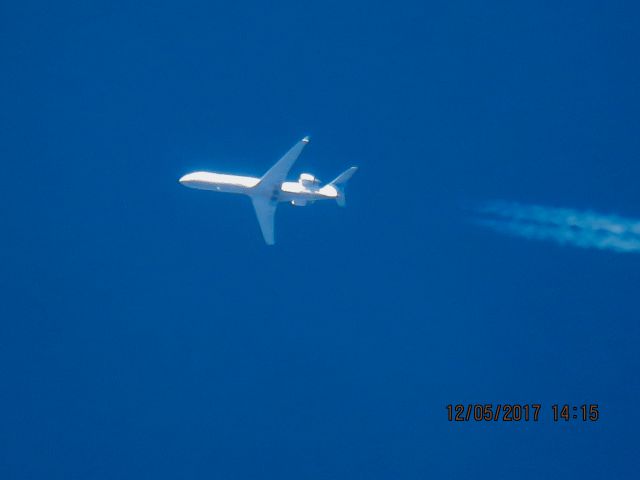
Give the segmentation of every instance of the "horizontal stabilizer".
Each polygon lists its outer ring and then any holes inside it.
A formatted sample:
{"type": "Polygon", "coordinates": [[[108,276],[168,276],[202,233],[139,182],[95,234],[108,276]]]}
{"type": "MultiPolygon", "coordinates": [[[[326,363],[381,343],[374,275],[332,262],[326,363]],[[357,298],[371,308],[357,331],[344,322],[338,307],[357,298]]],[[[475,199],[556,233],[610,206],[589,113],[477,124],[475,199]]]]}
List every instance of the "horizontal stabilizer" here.
{"type": "Polygon", "coordinates": [[[330,184],[336,186],[336,185],[340,185],[346,183],[353,175],[356,171],[357,171],[358,167],[351,167],[342,173],[340,175],[330,182],[330,184]]]}

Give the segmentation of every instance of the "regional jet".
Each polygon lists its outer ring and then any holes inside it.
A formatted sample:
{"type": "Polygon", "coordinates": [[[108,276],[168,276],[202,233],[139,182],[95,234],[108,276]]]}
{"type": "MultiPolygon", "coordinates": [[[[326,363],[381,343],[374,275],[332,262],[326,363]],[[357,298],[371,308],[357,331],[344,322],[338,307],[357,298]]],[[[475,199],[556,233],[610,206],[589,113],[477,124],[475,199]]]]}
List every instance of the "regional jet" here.
{"type": "Polygon", "coordinates": [[[304,206],[319,200],[335,199],[339,206],[345,206],[345,189],[346,183],[356,171],[358,167],[351,167],[342,173],[332,181],[322,187],[315,176],[308,173],[302,173],[297,181],[285,181],[289,171],[309,140],[308,135],[296,144],[260,178],[201,171],[190,173],[180,178],[179,182],[188,187],[198,189],[247,195],[251,198],[265,242],[269,245],[275,244],[274,227],[274,221],[276,209],[279,202],[289,202],[295,206],[304,206]]]}

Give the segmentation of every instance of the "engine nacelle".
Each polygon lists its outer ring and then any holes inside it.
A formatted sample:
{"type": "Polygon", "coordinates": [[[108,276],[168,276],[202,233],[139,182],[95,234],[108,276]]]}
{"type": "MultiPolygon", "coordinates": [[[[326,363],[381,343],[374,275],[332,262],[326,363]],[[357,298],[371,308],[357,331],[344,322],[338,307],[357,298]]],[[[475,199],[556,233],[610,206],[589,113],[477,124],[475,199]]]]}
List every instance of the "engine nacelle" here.
{"type": "Polygon", "coordinates": [[[302,173],[299,178],[298,183],[302,186],[306,188],[314,188],[318,186],[319,186],[320,182],[321,181],[314,176],[314,175],[307,173],[302,173]]]}
{"type": "Polygon", "coordinates": [[[296,206],[306,206],[307,204],[307,200],[303,200],[297,199],[299,200],[295,200],[291,201],[291,205],[296,206]]]}

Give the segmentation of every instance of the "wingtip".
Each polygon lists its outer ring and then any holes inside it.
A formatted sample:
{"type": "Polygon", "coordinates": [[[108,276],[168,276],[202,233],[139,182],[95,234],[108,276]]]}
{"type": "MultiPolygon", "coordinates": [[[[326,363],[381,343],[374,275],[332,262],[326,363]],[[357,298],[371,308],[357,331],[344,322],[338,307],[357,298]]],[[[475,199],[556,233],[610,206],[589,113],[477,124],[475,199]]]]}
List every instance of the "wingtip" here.
{"type": "Polygon", "coordinates": [[[309,143],[310,139],[310,138],[308,135],[306,136],[302,139],[302,142],[307,143],[309,143]]]}

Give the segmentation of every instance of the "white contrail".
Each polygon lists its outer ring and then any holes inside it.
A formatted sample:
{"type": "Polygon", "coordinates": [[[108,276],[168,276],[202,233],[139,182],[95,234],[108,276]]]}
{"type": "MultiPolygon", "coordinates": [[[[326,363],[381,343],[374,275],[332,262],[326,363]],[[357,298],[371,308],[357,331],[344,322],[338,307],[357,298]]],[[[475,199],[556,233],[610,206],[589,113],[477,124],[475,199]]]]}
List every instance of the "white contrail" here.
{"type": "Polygon", "coordinates": [[[489,202],[476,210],[482,217],[475,219],[474,222],[499,232],[519,236],[530,239],[551,240],[561,244],[571,245],[584,248],[593,248],[626,252],[640,252],[640,221],[613,215],[604,215],[593,212],[562,208],[505,202],[489,202]]]}

